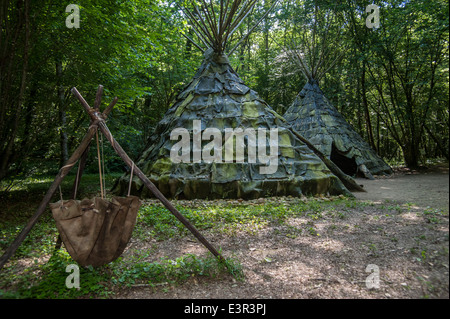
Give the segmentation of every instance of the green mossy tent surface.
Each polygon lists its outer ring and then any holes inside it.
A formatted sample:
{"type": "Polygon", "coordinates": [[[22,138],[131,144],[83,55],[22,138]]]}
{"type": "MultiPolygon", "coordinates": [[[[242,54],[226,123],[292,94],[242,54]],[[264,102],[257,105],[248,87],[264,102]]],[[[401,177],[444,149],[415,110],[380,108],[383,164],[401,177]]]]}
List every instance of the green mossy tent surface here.
{"type": "Polygon", "coordinates": [[[370,146],[354,129],[337,110],[326,97],[315,80],[311,79],[307,83],[284,115],[284,117],[293,128],[312,143],[316,148],[333,161],[340,161],[339,165],[347,166],[342,170],[348,174],[352,174],[352,161],[358,167],[363,164],[372,175],[387,174],[391,174],[392,170],[374,150],[370,146]],[[349,162],[344,160],[349,158],[349,162]]]}
{"type": "MultiPolygon", "coordinates": [[[[193,199],[198,198],[208,199],[229,198],[252,199],[267,196],[294,196],[324,194],[350,194],[343,184],[307,146],[295,137],[282,118],[263,101],[256,92],[247,87],[232,68],[226,54],[216,54],[211,49],[206,51],[204,60],[193,79],[178,96],[174,104],[159,123],[148,143],[149,147],[144,151],[136,163],[146,175],[167,198],[193,199]],[[255,163],[248,162],[248,151],[245,152],[245,160],[239,163],[222,161],[212,162],[201,161],[193,163],[193,120],[200,120],[202,132],[207,128],[216,128],[222,132],[222,145],[225,144],[225,129],[252,128],[257,132],[260,127],[268,131],[272,128],[278,128],[278,168],[273,174],[261,174],[260,168],[268,163],[261,163],[258,156],[255,163]],[[177,128],[183,128],[190,132],[190,162],[175,163],[170,155],[172,147],[180,140],[170,140],[171,132],[177,128]]],[[[131,194],[147,197],[151,195],[136,177],[131,183],[131,194]]],[[[116,192],[123,194],[128,192],[129,175],[123,175],[116,187],[116,192]]],[[[248,150],[249,137],[245,137],[245,149],[248,150]]],[[[202,147],[212,141],[203,140],[202,147]]],[[[267,150],[269,145],[269,134],[267,134],[267,150]]]]}

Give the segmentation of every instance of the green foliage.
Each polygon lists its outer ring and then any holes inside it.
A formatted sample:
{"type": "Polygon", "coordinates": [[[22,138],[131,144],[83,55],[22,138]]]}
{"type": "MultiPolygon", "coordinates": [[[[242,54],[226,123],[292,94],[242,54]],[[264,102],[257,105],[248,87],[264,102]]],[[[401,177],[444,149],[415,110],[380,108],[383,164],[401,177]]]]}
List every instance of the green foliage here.
{"type": "MultiPolygon", "coordinates": [[[[111,117],[116,119],[110,128],[115,132],[121,132],[120,142],[124,142],[124,147],[134,158],[143,148],[153,126],[168,107],[177,89],[185,80],[187,72],[192,72],[192,61],[183,59],[184,51],[182,47],[184,42],[178,34],[179,17],[175,11],[159,0],[136,1],[132,0],[101,1],[83,0],[76,3],[80,8],[80,29],[68,29],[64,23],[68,14],[65,10],[67,4],[46,0],[29,3],[30,35],[27,75],[23,102],[14,109],[2,109],[0,120],[0,134],[2,138],[0,153],[6,162],[0,164],[0,180],[8,176],[17,176],[22,173],[29,174],[33,171],[42,171],[53,160],[53,171],[61,161],[60,134],[66,133],[69,155],[85,133],[89,123],[87,116],[77,100],[69,92],[75,86],[92,106],[97,85],[102,84],[105,89],[101,109],[105,108],[116,95],[120,98],[111,117]],[[9,148],[6,137],[13,133],[17,135],[13,147],[9,148]],[[55,71],[55,65],[61,65],[61,72],[55,71]],[[145,103],[136,103],[141,98],[145,103]],[[60,89],[63,96],[61,100],[60,89]],[[9,126],[16,123],[15,127],[9,126]]],[[[0,97],[6,99],[13,96],[19,90],[20,82],[1,84],[0,97]],[[9,84],[12,96],[5,94],[9,84]]],[[[14,49],[24,50],[23,46],[2,48],[0,52],[21,58],[14,49]]],[[[13,72],[19,72],[21,65],[17,69],[5,68],[5,72],[12,70],[10,75],[2,73],[2,81],[13,77],[13,72]]],[[[25,31],[23,25],[17,25],[20,42],[25,31]]],[[[121,171],[123,167],[118,167],[114,157],[111,170],[121,171]]],[[[8,2],[13,17],[16,8],[12,2],[8,2]]],[[[2,106],[17,102],[4,100],[2,106]]],[[[7,45],[7,41],[0,41],[1,45],[7,45]]]]}
{"type": "Polygon", "coordinates": [[[174,285],[180,284],[193,277],[199,277],[218,278],[228,273],[238,280],[243,280],[243,273],[240,263],[231,258],[221,261],[213,257],[201,258],[191,254],[174,259],[161,258],[159,262],[145,262],[146,253],[129,258],[120,258],[112,263],[98,268],[88,267],[79,267],[80,288],[67,288],[66,280],[70,273],[65,271],[68,265],[76,264],[65,250],[59,250],[54,252],[48,261],[41,265],[35,265],[26,269],[19,275],[14,274],[14,267],[10,267],[4,270],[0,277],[0,283],[14,282],[16,289],[0,290],[0,298],[64,299],[83,298],[107,298],[114,294],[114,291],[121,287],[130,287],[136,284],[143,284],[153,287],[168,284],[174,285]]]}
{"type": "Polygon", "coordinates": [[[201,258],[189,253],[188,255],[176,258],[175,260],[163,258],[158,262],[152,262],[140,261],[145,257],[141,255],[129,261],[119,260],[112,271],[111,283],[119,285],[131,286],[137,283],[144,283],[154,287],[158,284],[163,283],[168,283],[172,284],[181,283],[195,276],[200,276],[214,278],[224,273],[228,272],[234,277],[238,279],[242,278],[242,271],[239,263],[232,259],[227,259],[223,262],[218,261],[218,259],[213,257],[201,258]]]}
{"type": "MultiPolygon", "coordinates": [[[[224,206],[211,206],[206,209],[194,209],[177,206],[177,208],[198,230],[204,230],[214,228],[214,231],[231,235],[241,231],[250,233],[254,233],[268,224],[270,220],[277,221],[283,220],[294,212],[288,211],[284,208],[271,205],[258,206],[234,205],[230,205],[224,206]]],[[[180,234],[185,234],[189,231],[166,209],[158,205],[144,206],[139,210],[138,220],[147,226],[151,227],[151,234],[159,240],[164,240],[180,234]]],[[[302,206],[298,208],[297,212],[303,210],[302,206]]]]}
{"type": "MultiPolygon", "coordinates": [[[[331,201],[318,201],[314,200],[289,202],[277,201],[262,204],[246,203],[239,204],[218,202],[207,207],[190,208],[179,205],[175,207],[199,230],[207,230],[232,236],[242,232],[250,234],[255,234],[270,224],[281,225],[288,227],[285,223],[288,218],[297,217],[306,217],[313,222],[324,218],[325,213],[343,219],[345,215],[345,208],[357,208],[361,209],[369,204],[347,199],[335,198],[331,201]]],[[[165,208],[158,204],[156,205],[143,205],[138,214],[138,222],[143,227],[134,232],[139,238],[144,239],[150,236],[160,241],[182,235],[188,234],[188,230],[165,208]]],[[[300,234],[301,230],[296,231],[292,229],[292,234],[300,234]]]]}
{"type": "MultiPolygon", "coordinates": [[[[89,122],[84,111],[70,93],[70,88],[75,86],[92,105],[98,84],[105,86],[102,109],[116,96],[120,98],[109,125],[123,147],[135,159],[143,149],[156,124],[163,116],[184,84],[193,76],[201,60],[201,53],[179,33],[184,32],[193,36],[176,5],[159,0],[80,0],[80,29],[66,28],[66,4],[48,0],[38,1],[5,1],[8,10],[2,11],[2,34],[17,34],[17,41],[0,41],[2,58],[0,96],[2,107],[0,114],[0,180],[10,176],[24,176],[40,171],[55,171],[63,162],[60,138],[64,132],[67,136],[68,154],[74,149],[84,134],[89,122]],[[62,67],[58,74],[56,64],[62,67]],[[27,23],[19,23],[18,17],[27,23]],[[26,3],[29,11],[23,10],[26,3]]],[[[374,1],[380,6],[381,28],[369,30],[365,24],[367,2],[359,0],[338,2],[303,0],[280,1],[277,9],[262,22],[230,58],[232,64],[249,87],[257,91],[280,115],[285,112],[305,83],[305,79],[294,64],[283,58],[284,49],[294,37],[303,45],[315,43],[318,48],[327,47],[333,52],[325,57],[327,64],[344,52],[343,58],[323,78],[321,86],[328,98],[365,139],[389,162],[404,162],[411,167],[430,159],[448,157],[448,129],[449,125],[448,100],[448,3],[444,1],[374,1]]],[[[230,43],[234,43],[249,30],[271,4],[272,0],[258,2],[255,8],[238,29],[230,43]]],[[[120,172],[123,168],[117,158],[111,151],[108,155],[108,170],[120,172]]],[[[317,57],[319,52],[307,52],[307,58],[317,57]]]]}
{"type": "Polygon", "coordinates": [[[448,212],[446,215],[443,210],[428,208],[422,213],[424,216],[427,222],[427,223],[436,224],[440,223],[441,221],[442,220],[438,217],[444,216],[448,216],[448,212]]]}
{"type": "Polygon", "coordinates": [[[6,269],[0,278],[3,280],[13,279],[18,288],[13,291],[4,292],[0,290],[0,297],[7,298],[59,299],[76,298],[82,297],[92,298],[107,297],[110,292],[107,287],[108,283],[108,275],[102,268],[96,269],[90,267],[84,268],[79,266],[80,274],[80,288],[68,288],[66,285],[66,278],[70,275],[66,271],[66,267],[71,264],[76,264],[71,258],[65,250],[59,250],[54,252],[48,261],[44,264],[39,265],[26,268],[21,276],[13,275],[14,269],[6,269]]]}

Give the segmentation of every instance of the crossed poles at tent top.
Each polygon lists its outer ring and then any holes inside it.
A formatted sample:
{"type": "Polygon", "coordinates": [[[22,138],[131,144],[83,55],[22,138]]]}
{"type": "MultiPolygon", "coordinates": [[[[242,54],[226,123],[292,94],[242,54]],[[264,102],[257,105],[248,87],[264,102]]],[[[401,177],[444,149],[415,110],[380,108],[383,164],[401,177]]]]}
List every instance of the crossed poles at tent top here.
{"type": "Polygon", "coordinates": [[[0,270],[11,256],[12,256],[45,211],[52,198],[62,181],[76,163],[82,156],[90,144],[99,128],[116,152],[121,158],[132,170],[132,171],[143,183],[184,226],[216,257],[223,262],[224,258],[221,255],[206,239],[167,199],[158,189],[133,162],[112,135],[107,126],[105,121],[112,110],[118,99],[116,96],[102,114],[99,109],[104,86],[99,85],[94,104],[92,109],[74,86],[71,91],[80,102],[91,118],[91,123],[86,134],[78,147],[60,170],[34,214],[10,246],[6,250],[0,260],[0,270]]]}
{"type": "MultiPolygon", "coordinates": [[[[189,22],[191,29],[197,36],[201,43],[197,43],[190,37],[183,33],[180,33],[204,53],[203,45],[206,49],[211,48],[218,54],[224,53],[225,48],[232,36],[238,29],[241,24],[254,8],[258,0],[221,0],[217,1],[213,0],[201,0],[198,2],[190,2],[190,9],[184,5],[179,5],[184,14],[189,22]]],[[[236,45],[226,54],[231,55],[267,16],[277,4],[280,0],[276,0],[272,5],[265,13],[244,36],[240,38],[236,45]]]]}

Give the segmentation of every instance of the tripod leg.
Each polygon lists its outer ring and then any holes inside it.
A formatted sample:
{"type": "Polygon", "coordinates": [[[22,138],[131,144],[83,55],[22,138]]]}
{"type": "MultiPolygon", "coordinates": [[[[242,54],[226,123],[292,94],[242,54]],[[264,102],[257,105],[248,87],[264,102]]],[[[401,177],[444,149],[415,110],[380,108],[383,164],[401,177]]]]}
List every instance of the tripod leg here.
{"type": "MultiPolygon", "coordinates": [[[[82,175],[86,164],[87,158],[89,151],[90,143],[84,151],[79,161],[76,179],[75,180],[73,185],[71,198],[76,200],[77,193],[81,180],[82,175]]],[[[62,244],[62,240],[60,235],[59,234],[56,242],[55,245],[55,250],[59,250],[60,249],[62,244]]]]}
{"type": "Polygon", "coordinates": [[[224,259],[221,255],[207,240],[170,202],[165,197],[158,189],[145,175],[133,162],[119,144],[113,137],[111,133],[106,125],[103,121],[99,121],[99,128],[105,136],[112,146],[116,152],[122,159],[130,168],[134,167],[134,174],[139,177],[144,184],[164,205],[201,243],[216,257],[222,260],[224,259]]]}
{"type": "Polygon", "coordinates": [[[97,123],[93,123],[89,128],[87,133],[78,147],[63,167],[61,168],[40,204],[34,215],[30,219],[26,225],[10,246],[6,250],[0,260],[0,270],[7,261],[16,251],[43,213],[45,212],[46,208],[55,192],[65,177],[67,175],[89,145],[96,132],[98,127],[97,123]]]}

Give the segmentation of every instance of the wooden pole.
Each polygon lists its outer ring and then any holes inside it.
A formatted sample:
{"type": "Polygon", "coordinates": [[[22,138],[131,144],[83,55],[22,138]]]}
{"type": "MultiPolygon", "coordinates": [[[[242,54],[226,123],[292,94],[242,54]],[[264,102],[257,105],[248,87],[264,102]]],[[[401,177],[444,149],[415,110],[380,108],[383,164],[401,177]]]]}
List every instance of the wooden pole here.
{"type": "MultiPolygon", "coordinates": [[[[81,180],[82,175],[85,167],[89,150],[90,142],[82,154],[78,164],[77,174],[72,188],[72,192],[71,199],[76,200],[77,193],[81,180]]],[[[98,111],[100,107],[102,96],[103,90],[103,86],[99,85],[96,95],[94,106],[95,110],[98,111]]],[[[55,246],[55,250],[60,249],[62,244],[62,239],[59,234],[55,246]]],[[[103,197],[103,190],[102,193],[102,199],[103,197]]],[[[95,135],[98,137],[98,134],[95,135]]],[[[98,140],[97,143],[98,146],[98,140]]]]}
{"type": "MultiPolygon", "coordinates": [[[[76,198],[79,187],[86,163],[88,154],[89,153],[90,143],[86,148],[78,162],[77,174],[73,184],[70,198],[74,200],[76,200],[76,198]]],[[[60,235],[59,234],[56,242],[55,245],[55,250],[56,250],[60,249],[62,244],[62,240],[60,235]]]]}
{"type": "Polygon", "coordinates": [[[44,197],[35,213],[11,245],[6,250],[0,259],[0,270],[7,261],[15,252],[20,245],[45,211],[55,192],[65,177],[70,171],[89,145],[92,139],[96,133],[98,128],[97,123],[92,123],[87,133],[78,147],[66,163],[60,170],[44,197]]]}
{"type": "MultiPolygon", "coordinates": [[[[200,241],[214,256],[219,258],[223,260],[223,258],[220,254],[206,239],[189,221],[185,218],[159,190],[145,175],[139,168],[135,163],[134,166],[134,173],[155,196],[155,197],[159,199],[168,210],[200,241]]],[[[133,165],[133,162],[128,156],[119,144],[113,137],[109,130],[104,121],[100,121],[99,126],[100,130],[111,144],[116,152],[122,159],[131,169],[133,165]]]]}
{"type": "Polygon", "coordinates": [[[78,193],[79,188],[86,164],[88,155],[89,154],[90,144],[89,144],[83,153],[79,161],[77,173],[77,177],[75,178],[74,183],[72,189],[71,197],[70,198],[75,200],[78,193]]]}
{"type": "Polygon", "coordinates": [[[331,172],[337,176],[348,189],[348,190],[352,191],[367,192],[362,186],[358,185],[354,179],[347,175],[335,164],[329,159],[312,144],[305,138],[301,135],[294,129],[290,125],[290,129],[293,134],[308,146],[325,164],[329,168],[331,172]]]}

